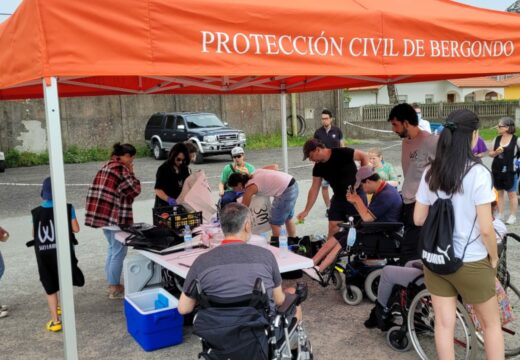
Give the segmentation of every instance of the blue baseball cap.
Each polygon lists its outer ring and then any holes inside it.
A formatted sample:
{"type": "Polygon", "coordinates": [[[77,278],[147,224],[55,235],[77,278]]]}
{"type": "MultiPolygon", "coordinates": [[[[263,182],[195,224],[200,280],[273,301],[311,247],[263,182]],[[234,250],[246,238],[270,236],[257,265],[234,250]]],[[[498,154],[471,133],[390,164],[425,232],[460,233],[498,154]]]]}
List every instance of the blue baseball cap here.
{"type": "Polygon", "coordinates": [[[48,177],[43,181],[42,187],[41,194],[42,199],[47,200],[52,200],[52,192],[51,179],[52,178],[48,177]]]}

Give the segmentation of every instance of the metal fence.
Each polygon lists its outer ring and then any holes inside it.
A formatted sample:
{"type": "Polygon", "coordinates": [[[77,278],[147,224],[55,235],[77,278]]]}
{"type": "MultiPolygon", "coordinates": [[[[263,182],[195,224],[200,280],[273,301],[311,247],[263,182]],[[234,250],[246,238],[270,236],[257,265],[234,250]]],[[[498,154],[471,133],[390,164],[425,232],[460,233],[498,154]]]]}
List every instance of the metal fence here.
{"type": "MultiPolygon", "coordinates": [[[[391,126],[387,121],[389,113],[394,105],[366,105],[366,106],[351,108],[344,108],[341,126],[347,137],[358,138],[391,138],[396,136],[390,132],[391,126]]],[[[478,115],[484,128],[493,126],[500,117],[508,116],[515,118],[515,109],[519,108],[519,101],[489,101],[487,102],[440,103],[430,104],[419,104],[421,108],[423,118],[433,122],[444,122],[449,113],[455,110],[462,109],[467,109],[472,111],[478,115]]]]}

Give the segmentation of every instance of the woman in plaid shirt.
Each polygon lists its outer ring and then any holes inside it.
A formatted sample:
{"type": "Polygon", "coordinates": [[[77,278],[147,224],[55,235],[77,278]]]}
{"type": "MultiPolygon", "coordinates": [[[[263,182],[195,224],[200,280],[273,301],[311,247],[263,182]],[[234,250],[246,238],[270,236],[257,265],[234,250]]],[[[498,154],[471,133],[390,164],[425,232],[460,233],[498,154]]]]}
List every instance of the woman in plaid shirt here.
{"type": "Polygon", "coordinates": [[[126,255],[127,249],[124,245],[115,239],[115,230],[109,226],[129,225],[133,223],[132,203],[141,191],[141,183],[134,175],[133,166],[136,150],[133,145],[116,143],[113,147],[112,158],[97,173],[88,191],[86,202],[86,216],[85,225],[96,228],[104,227],[103,231],[108,243],[108,252],[105,265],[105,272],[109,287],[109,299],[121,299],[124,295],[124,288],[120,283],[123,261],[126,255]]]}

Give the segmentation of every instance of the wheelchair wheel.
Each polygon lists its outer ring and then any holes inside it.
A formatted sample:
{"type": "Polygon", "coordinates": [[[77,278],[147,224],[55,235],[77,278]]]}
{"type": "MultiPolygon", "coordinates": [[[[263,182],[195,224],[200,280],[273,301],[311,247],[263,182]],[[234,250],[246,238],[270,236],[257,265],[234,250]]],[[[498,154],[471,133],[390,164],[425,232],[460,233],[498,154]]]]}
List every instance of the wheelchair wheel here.
{"type": "MultiPolygon", "coordinates": [[[[407,321],[409,336],[416,351],[422,360],[435,359],[437,358],[434,335],[434,315],[431,297],[427,289],[423,289],[413,299],[409,308],[407,321]]],[[[477,346],[477,339],[474,326],[463,304],[459,300],[457,304],[456,321],[454,341],[455,354],[457,359],[470,359],[471,353],[477,346]]]]}
{"type": "Polygon", "coordinates": [[[337,270],[333,270],[332,279],[331,279],[335,290],[341,290],[343,287],[345,280],[344,274],[341,273],[337,270]]]}
{"type": "Polygon", "coordinates": [[[387,342],[390,347],[394,350],[400,352],[405,352],[409,351],[412,347],[412,343],[410,340],[409,335],[407,331],[402,329],[401,326],[394,326],[388,330],[386,337],[387,342]]]}
{"type": "Polygon", "coordinates": [[[343,289],[342,294],[343,300],[344,300],[346,304],[353,306],[359,305],[362,301],[363,299],[363,295],[361,290],[358,286],[348,285],[343,289]]]}
{"type": "Polygon", "coordinates": [[[377,295],[380,278],[382,272],[382,268],[373,271],[369,273],[369,274],[366,278],[364,284],[365,293],[367,297],[370,301],[375,302],[377,298],[377,295]]]}

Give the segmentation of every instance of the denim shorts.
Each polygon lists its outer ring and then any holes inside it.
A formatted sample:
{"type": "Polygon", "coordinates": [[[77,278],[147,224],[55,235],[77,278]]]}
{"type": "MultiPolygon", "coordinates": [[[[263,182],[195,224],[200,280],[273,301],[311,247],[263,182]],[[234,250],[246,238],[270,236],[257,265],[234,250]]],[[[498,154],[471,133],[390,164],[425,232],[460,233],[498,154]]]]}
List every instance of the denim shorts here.
{"type": "Polygon", "coordinates": [[[297,198],[299,193],[297,181],[292,184],[294,185],[289,186],[280,196],[274,197],[271,208],[270,223],[272,225],[283,225],[286,221],[291,219],[294,215],[294,209],[297,198]]]}
{"type": "Polygon", "coordinates": [[[506,192],[516,192],[518,191],[519,179],[518,173],[515,173],[514,177],[513,186],[506,192]]]}

